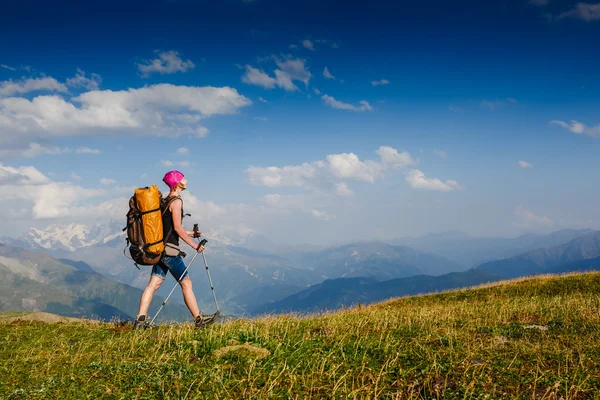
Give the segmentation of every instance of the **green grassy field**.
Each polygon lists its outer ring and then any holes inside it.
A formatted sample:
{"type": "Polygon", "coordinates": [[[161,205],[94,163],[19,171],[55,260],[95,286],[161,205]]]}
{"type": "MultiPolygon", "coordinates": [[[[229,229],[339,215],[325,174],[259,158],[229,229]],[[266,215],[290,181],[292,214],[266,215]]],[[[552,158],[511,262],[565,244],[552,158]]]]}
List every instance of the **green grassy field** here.
{"type": "Polygon", "coordinates": [[[85,398],[144,399],[338,398],[456,399],[473,398],[573,399],[600,398],[600,272],[562,276],[549,276],[498,283],[488,286],[424,296],[409,297],[324,315],[304,317],[285,315],[230,321],[198,331],[190,325],[162,326],[155,330],[132,331],[131,326],[114,323],[91,324],[67,322],[51,323],[0,318],[0,399],[81,399],[85,398]]]}

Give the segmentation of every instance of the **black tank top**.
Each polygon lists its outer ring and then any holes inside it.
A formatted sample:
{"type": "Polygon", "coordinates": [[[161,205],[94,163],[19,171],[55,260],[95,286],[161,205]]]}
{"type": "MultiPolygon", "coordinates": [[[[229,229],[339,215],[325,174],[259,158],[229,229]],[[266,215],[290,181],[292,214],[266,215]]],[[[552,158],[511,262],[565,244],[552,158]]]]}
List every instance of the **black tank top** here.
{"type": "MultiPolygon", "coordinates": [[[[162,216],[163,228],[163,235],[169,235],[164,242],[173,244],[179,247],[179,237],[178,233],[174,230],[172,213],[169,206],[165,211],[162,216]]],[[[173,197],[168,197],[164,201],[165,207],[169,201],[173,197]]],[[[183,203],[181,213],[183,220],[183,203]]]]}

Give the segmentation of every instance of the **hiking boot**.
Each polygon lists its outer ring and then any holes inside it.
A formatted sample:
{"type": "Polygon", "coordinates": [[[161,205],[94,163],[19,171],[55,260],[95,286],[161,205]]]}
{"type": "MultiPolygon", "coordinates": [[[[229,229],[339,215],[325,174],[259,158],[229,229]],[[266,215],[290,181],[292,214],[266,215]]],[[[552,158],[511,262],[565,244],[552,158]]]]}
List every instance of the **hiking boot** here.
{"type": "Polygon", "coordinates": [[[217,315],[215,314],[207,315],[203,315],[202,313],[195,317],[194,321],[197,328],[204,327],[214,323],[217,315]]]}
{"type": "Polygon", "coordinates": [[[134,330],[145,329],[149,328],[150,327],[145,315],[141,315],[135,320],[133,328],[134,330]]]}

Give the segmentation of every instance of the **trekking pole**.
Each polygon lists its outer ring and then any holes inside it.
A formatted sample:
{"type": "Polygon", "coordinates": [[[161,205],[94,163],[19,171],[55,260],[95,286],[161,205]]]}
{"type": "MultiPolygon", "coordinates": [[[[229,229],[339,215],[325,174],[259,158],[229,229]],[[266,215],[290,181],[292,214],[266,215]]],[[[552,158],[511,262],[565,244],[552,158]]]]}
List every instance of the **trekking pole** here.
{"type": "Polygon", "coordinates": [[[210,285],[214,300],[216,308],[216,311],[215,316],[220,315],[220,311],[218,305],[215,293],[214,288],[210,274],[207,263],[206,258],[203,251],[202,255],[204,260],[205,266],[209,280],[210,285]]]}
{"type": "MultiPolygon", "coordinates": [[[[149,325],[152,326],[154,321],[176,288],[177,286],[185,275],[185,274],[199,253],[196,250],[196,253],[188,264],[184,271],[175,285],[167,297],[164,301],[154,317],[151,321],[149,325]]],[[[201,246],[208,242],[207,241],[206,239],[201,239],[203,240],[199,242],[197,249],[201,246]]],[[[194,230],[196,233],[197,229],[197,224],[195,224],[194,226],[194,230]]]]}

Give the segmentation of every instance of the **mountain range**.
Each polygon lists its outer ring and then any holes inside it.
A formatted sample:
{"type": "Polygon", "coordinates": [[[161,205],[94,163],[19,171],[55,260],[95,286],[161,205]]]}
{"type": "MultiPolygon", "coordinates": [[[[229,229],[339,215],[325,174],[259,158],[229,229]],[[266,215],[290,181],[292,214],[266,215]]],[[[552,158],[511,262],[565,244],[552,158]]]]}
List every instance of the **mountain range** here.
{"type": "MultiPolygon", "coordinates": [[[[468,284],[540,272],[585,268],[577,262],[593,258],[595,251],[593,236],[599,233],[589,230],[562,230],[546,235],[524,235],[517,238],[474,238],[459,232],[450,232],[413,238],[403,238],[386,243],[373,241],[331,247],[281,245],[255,234],[233,239],[217,232],[204,232],[208,242],[205,252],[216,294],[223,311],[228,314],[248,314],[289,307],[295,310],[319,309],[372,301],[383,296],[396,296],[446,288],[453,285],[468,284]],[[469,269],[473,260],[488,260],[475,268],[469,269]],[[580,246],[572,242],[582,237],[580,246]],[[562,251],[555,248],[567,245],[562,251]]],[[[46,253],[63,266],[75,269],[77,273],[103,277],[116,285],[121,285],[138,291],[144,288],[150,276],[151,267],[135,268],[125,252],[125,236],[119,222],[88,228],[78,224],[64,226],[54,225],[44,230],[33,229],[17,239],[5,238],[1,241],[13,248],[18,247],[46,253]]],[[[202,257],[198,257],[189,270],[200,307],[206,313],[214,306],[202,257]]],[[[156,295],[166,297],[175,282],[170,277],[156,295]]],[[[174,304],[183,305],[180,291],[176,290],[171,298],[174,304]]],[[[132,310],[121,310],[124,306],[116,300],[111,305],[127,314],[132,310]]],[[[186,262],[190,261],[193,250],[188,247],[186,262]]],[[[71,290],[78,299],[81,293],[71,290]]]]}
{"type": "MultiPolygon", "coordinates": [[[[96,272],[86,263],[68,261],[62,262],[42,252],[26,250],[18,247],[0,244],[0,311],[10,311],[23,310],[44,311],[72,317],[84,317],[105,320],[115,318],[132,320],[137,314],[141,294],[142,290],[115,281],[96,272]]],[[[190,317],[187,308],[181,304],[173,302],[166,305],[159,318],[163,321],[182,321],[190,317]]],[[[158,296],[150,312],[156,312],[157,306],[163,299],[158,296]]]]}

